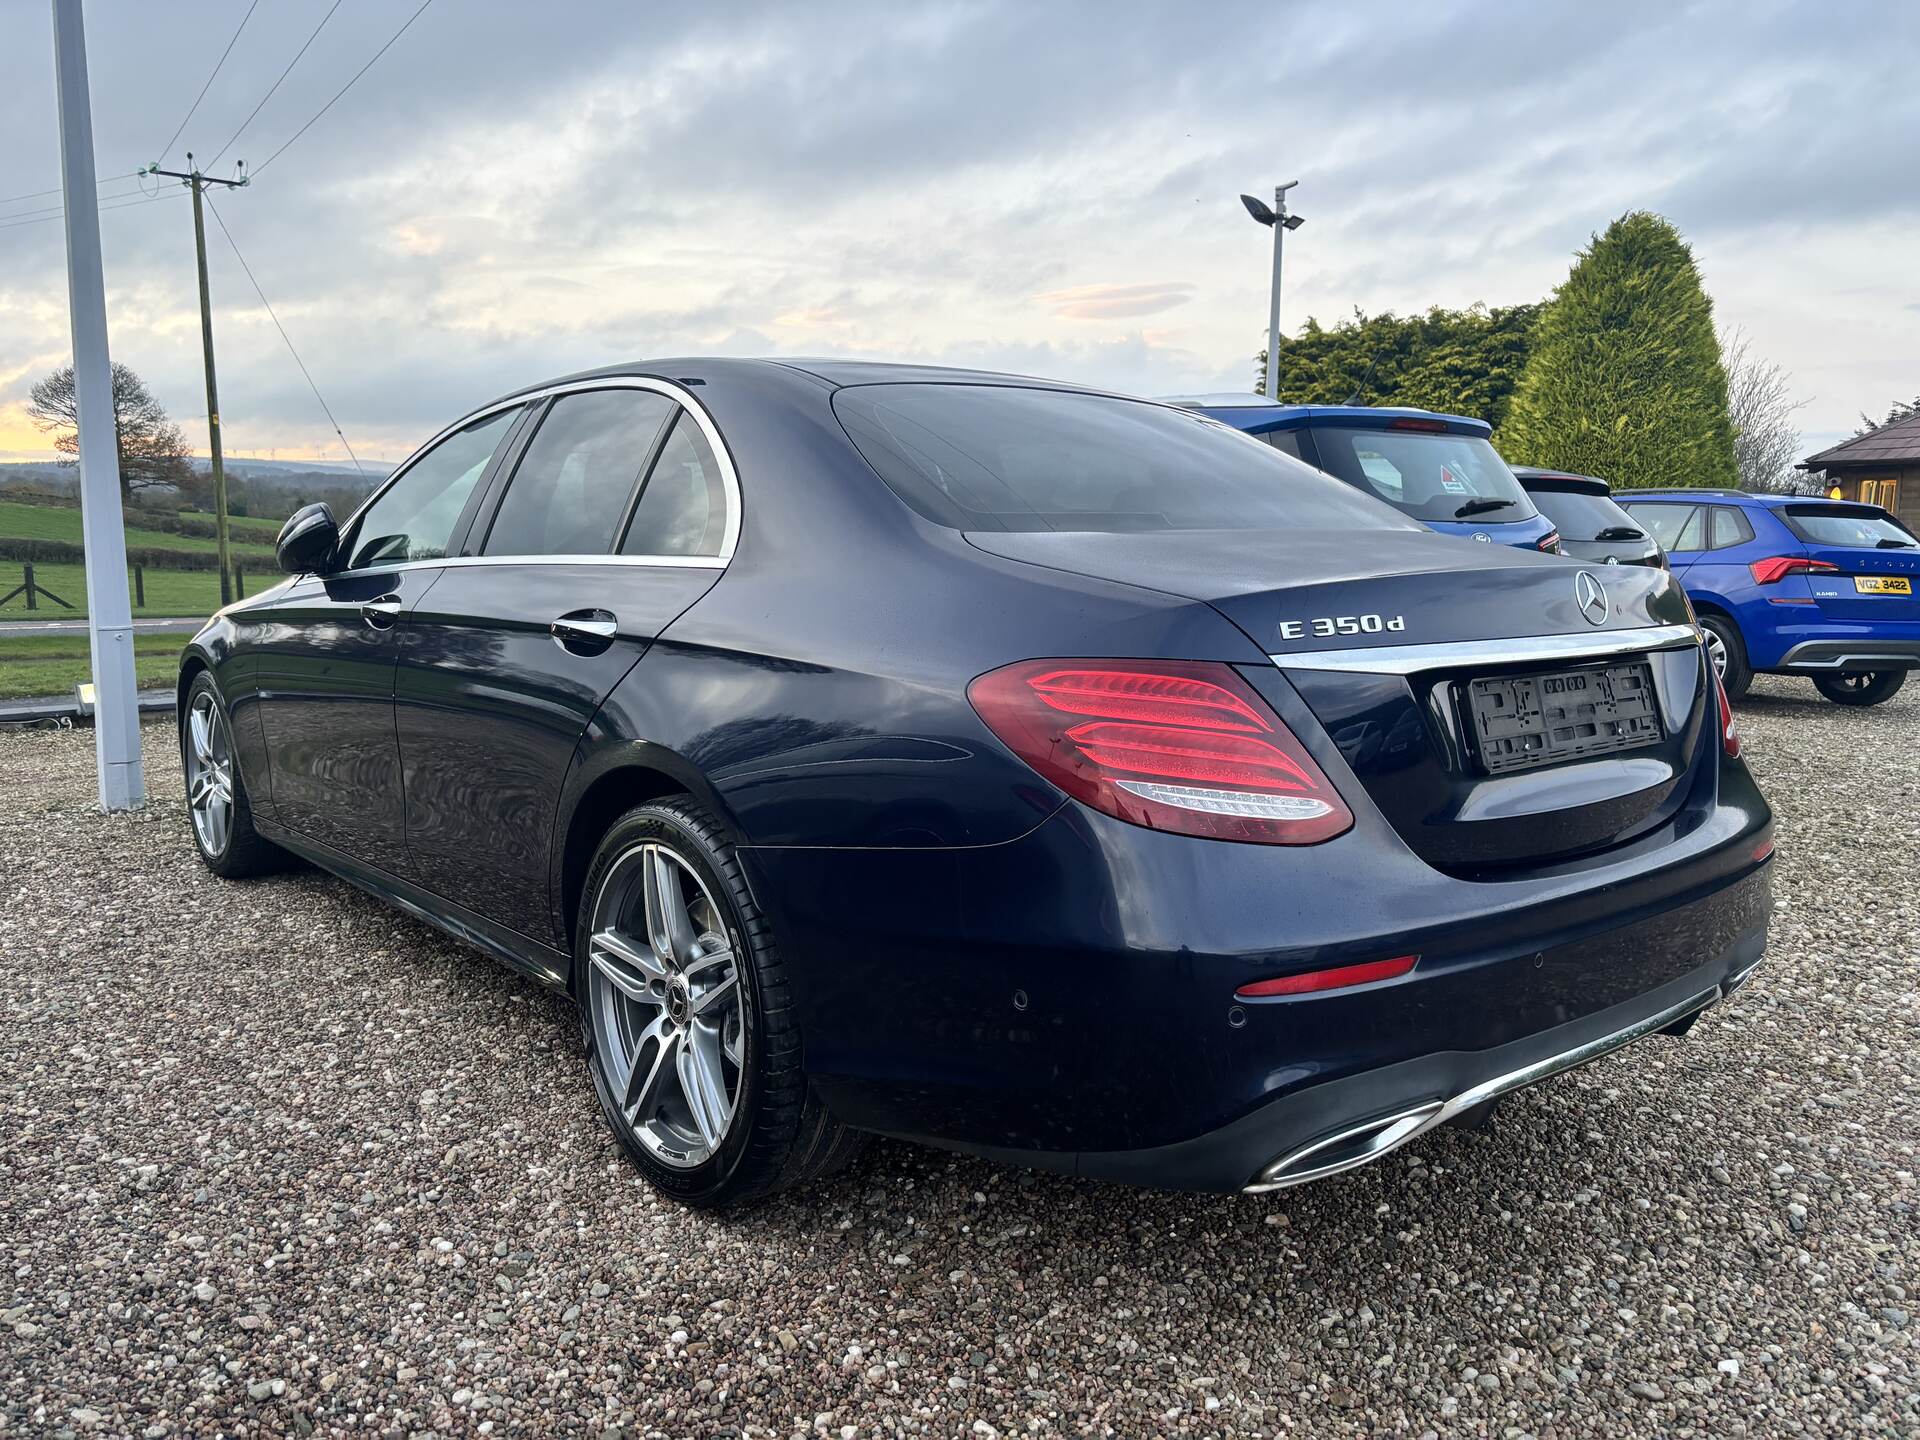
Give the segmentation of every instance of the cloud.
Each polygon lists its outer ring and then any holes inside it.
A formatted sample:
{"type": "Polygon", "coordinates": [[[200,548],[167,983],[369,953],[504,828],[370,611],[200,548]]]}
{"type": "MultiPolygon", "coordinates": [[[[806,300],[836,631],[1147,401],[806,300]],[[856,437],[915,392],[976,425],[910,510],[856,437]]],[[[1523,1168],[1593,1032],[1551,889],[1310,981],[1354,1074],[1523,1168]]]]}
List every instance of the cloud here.
{"type": "Polygon", "coordinates": [[[1168,283],[1116,284],[1094,284],[1047,292],[1034,297],[1038,302],[1051,307],[1053,315],[1068,319],[1108,319],[1141,316],[1157,313],[1190,302],[1197,287],[1184,282],[1168,283]]]}
{"type": "MultiPolygon", "coordinates": [[[[1757,6],[1296,3],[1038,5],[992,0],[918,8],[871,0],[802,9],[761,0],[720,7],[569,6],[566,24],[514,0],[434,6],[341,102],[245,189],[214,201],[355,447],[391,459],[484,398],[548,375],[647,354],[825,353],[994,365],[1145,393],[1247,387],[1265,329],[1270,234],[1248,220],[1235,197],[1299,177],[1291,202],[1308,224],[1288,241],[1283,320],[1541,298],[1564,277],[1574,249],[1621,211],[1643,205],[1669,214],[1694,241],[1720,320],[1740,324],[1815,397],[1802,421],[1826,432],[1913,390],[1910,244],[1920,193],[1899,184],[1920,118],[1906,59],[1920,47],[1920,10],[1780,0],[1757,6]]],[[[236,21],[231,4],[95,9],[89,44],[99,170],[113,176],[155,157],[236,21]]],[[[103,213],[112,344],[194,433],[204,406],[190,216],[176,201],[103,213]]],[[[208,248],[224,416],[232,444],[342,457],[337,441],[217,226],[208,248]]],[[[60,226],[0,228],[0,407],[64,357],[68,342],[60,226]]],[[[271,156],[398,27],[389,6],[343,6],[221,163],[271,156]]],[[[220,150],[325,12],[328,0],[289,0],[256,13],[169,160],[220,150]]],[[[0,124],[13,143],[10,194],[58,184],[46,15],[22,10],[0,50],[0,124]]],[[[0,204],[0,226],[32,207],[0,204]]]]}

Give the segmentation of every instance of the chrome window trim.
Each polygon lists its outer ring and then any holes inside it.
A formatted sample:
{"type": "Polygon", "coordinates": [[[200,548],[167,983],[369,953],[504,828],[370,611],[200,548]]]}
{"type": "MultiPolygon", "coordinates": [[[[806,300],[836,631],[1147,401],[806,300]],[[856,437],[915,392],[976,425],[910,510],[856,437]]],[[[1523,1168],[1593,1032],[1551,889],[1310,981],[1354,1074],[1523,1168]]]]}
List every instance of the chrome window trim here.
{"type": "MultiPolygon", "coordinates": [[[[500,412],[562,395],[600,389],[639,389],[660,394],[678,403],[700,426],[718,462],[730,510],[718,555],[712,556],[463,556],[337,571],[335,575],[357,575],[436,565],[483,563],[597,563],[614,562],[645,565],[677,565],[692,568],[724,568],[734,555],[742,522],[741,490],[731,453],[707,411],[686,387],[650,376],[607,376],[553,384],[493,402],[447,425],[414,451],[339,527],[339,534],[349,534],[364,512],[420,460],[451,435],[500,412]]],[[[619,537],[609,537],[610,548],[619,537]]]]}
{"type": "Polygon", "coordinates": [[[1483,664],[1502,664],[1595,659],[1702,643],[1699,630],[1692,624],[1673,624],[1588,633],[1529,636],[1475,641],[1443,641],[1415,644],[1270,654],[1269,660],[1278,668],[1404,675],[1426,670],[1483,664]]]}
{"type": "Polygon", "coordinates": [[[483,566],[575,566],[588,565],[686,569],[725,569],[729,561],[719,557],[697,556],[630,556],[595,554],[531,554],[495,556],[459,556],[403,562],[330,572],[324,579],[347,578],[412,570],[483,566]]]}

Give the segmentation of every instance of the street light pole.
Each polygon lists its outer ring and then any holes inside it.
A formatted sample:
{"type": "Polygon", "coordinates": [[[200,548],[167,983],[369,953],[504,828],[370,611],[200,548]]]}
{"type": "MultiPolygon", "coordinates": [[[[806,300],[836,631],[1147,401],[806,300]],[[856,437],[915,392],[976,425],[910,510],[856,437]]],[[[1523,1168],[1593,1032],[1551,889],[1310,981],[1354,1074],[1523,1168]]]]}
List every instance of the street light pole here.
{"type": "Polygon", "coordinates": [[[114,404],[107,331],[82,0],[52,0],[53,19],[84,547],[94,705],[98,794],[103,810],[115,811],[141,808],[145,799],[114,404]]]}
{"type": "Polygon", "coordinates": [[[1266,376],[1266,392],[1269,398],[1277,401],[1279,394],[1279,373],[1278,352],[1280,336],[1280,314],[1282,287],[1282,268],[1284,235],[1289,228],[1298,228],[1287,224],[1289,218],[1285,200],[1286,192],[1299,183],[1295,181],[1276,187],[1273,211],[1273,250],[1266,376]]]}

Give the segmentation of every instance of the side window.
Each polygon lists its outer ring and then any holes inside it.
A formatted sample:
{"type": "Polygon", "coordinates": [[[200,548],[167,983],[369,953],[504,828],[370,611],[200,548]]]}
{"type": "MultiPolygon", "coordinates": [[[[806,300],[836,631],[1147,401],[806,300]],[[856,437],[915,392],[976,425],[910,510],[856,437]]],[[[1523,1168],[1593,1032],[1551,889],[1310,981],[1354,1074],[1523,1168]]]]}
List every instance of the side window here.
{"type": "Polygon", "coordinates": [[[1756,536],[1749,519],[1737,508],[1729,506],[1714,506],[1712,510],[1712,548],[1717,550],[1729,548],[1751,542],[1756,536]]]}
{"type": "Polygon", "coordinates": [[[609,554],[636,482],[662,430],[676,409],[673,401],[652,391],[613,387],[562,395],[549,409],[516,468],[494,518],[481,553],[488,555],[609,554]]]}
{"type": "Polygon", "coordinates": [[[516,407],[488,417],[448,437],[412,465],[362,515],[349,545],[349,568],[444,558],[455,527],[476,483],[520,411],[516,407]]]}
{"type": "Polygon", "coordinates": [[[697,422],[683,411],[679,414],[669,438],[646,481],[632,521],[619,552],[631,556],[718,556],[728,523],[727,498],[716,458],[697,422]]]}
{"type": "Polygon", "coordinates": [[[1700,528],[1698,506],[1644,503],[1623,506],[1635,520],[1644,526],[1662,548],[1669,552],[1683,548],[1698,548],[1697,539],[1700,528]],[[1692,547],[1682,545],[1683,537],[1697,541],[1692,547]]]}
{"type": "Polygon", "coordinates": [[[1296,458],[1302,458],[1302,453],[1297,432],[1285,430],[1268,431],[1265,437],[1270,445],[1279,450],[1296,458]]]}

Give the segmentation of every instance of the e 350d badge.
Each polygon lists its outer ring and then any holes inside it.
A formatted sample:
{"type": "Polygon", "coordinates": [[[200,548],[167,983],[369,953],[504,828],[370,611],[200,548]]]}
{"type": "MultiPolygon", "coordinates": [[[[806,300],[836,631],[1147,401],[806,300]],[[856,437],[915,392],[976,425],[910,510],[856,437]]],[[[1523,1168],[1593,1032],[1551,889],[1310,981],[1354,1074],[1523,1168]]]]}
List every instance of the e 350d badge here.
{"type": "Polygon", "coordinates": [[[1280,640],[1298,640],[1311,636],[1317,638],[1403,632],[1407,629],[1404,617],[1400,615],[1388,617],[1377,614],[1318,617],[1303,620],[1278,622],[1280,640]]]}

